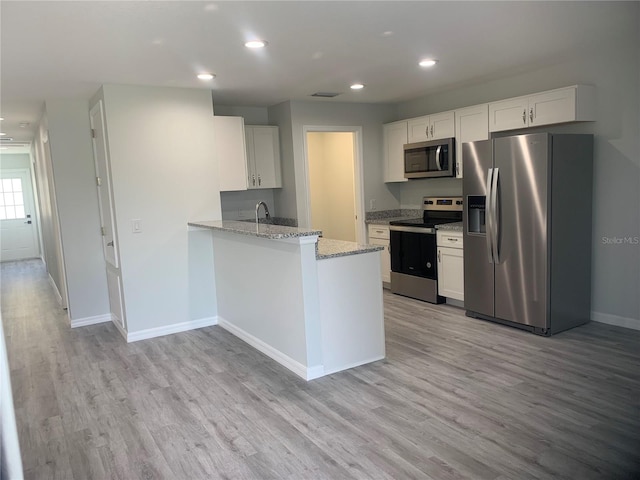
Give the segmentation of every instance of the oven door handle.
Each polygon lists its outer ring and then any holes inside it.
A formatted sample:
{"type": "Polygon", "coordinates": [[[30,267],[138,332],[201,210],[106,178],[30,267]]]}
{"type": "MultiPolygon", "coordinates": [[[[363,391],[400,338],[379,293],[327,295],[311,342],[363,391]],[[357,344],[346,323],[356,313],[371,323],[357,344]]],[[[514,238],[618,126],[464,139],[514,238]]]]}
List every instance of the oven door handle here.
{"type": "Polygon", "coordinates": [[[412,226],[390,225],[390,231],[394,231],[414,233],[427,234],[435,234],[435,228],[416,227],[412,226]]]}
{"type": "Polygon", "coordinates": [[[486,222],[486,234],[485,232],[486,239],[487,257],[489,263],[494,264],[492,235],[493,233],[493,221],[491,205],[492,203],[492,181],[494,168],[487,169],[486,186],[486,198],[485,202],[486,222]]]}

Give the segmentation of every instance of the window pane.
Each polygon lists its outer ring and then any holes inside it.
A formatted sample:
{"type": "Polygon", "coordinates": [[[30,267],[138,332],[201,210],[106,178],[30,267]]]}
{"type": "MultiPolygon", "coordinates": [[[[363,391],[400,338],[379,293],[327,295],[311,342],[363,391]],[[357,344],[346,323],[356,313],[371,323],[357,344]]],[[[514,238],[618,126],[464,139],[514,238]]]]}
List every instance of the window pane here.
{"type": "Polygon", "coordinates": [[[13,191],[16,192],[20,192],[22,191],[22,187],[21,178],[13,178],[12,181],[13,191]]]}
{"type": "Polygon", "coordinates": [[[6,192],[11,192],[12,190],[12,184],[11,179],[2,179],[3,189],[6,192]]]}
{"type": "Polygon", "coordinates": [[[4,197],[5,201],[5,205],[10,206],[15,204],[14,201],[14,194],[12,193],[7,193],[5,190],[4,197]]]}
{"type": "Polygon", "coordinates": [[[5,207],[0,207],[0,220],[2,220],[6,219],[6,212],[5,207]]]}
{"type": "Polygon", "coordinates": [[[15,219],[15,207],[11,207],[5,207],[6,209],[6,218],[9,219],[15,219]]]}
{"type": "MultiPolygon", "coordinates": [[[[0,206],[4,206],[5,204],[4,193],[0,192],[0,206]]],[[[1,181],[0,183],[1,185],[1,181]]]]}
{"type": "Polygon", "coordinates": [[[14,205],[24,205],[23,194],[22,192],[17,192],[13,194],[14,196],[14,205]]]}
{"type": "Polygon", "coordinates": [[[24,219],[25,217],[25,215],[24,206],[16,206],[15,209],[15,214],[17,219],[24,219]]]}

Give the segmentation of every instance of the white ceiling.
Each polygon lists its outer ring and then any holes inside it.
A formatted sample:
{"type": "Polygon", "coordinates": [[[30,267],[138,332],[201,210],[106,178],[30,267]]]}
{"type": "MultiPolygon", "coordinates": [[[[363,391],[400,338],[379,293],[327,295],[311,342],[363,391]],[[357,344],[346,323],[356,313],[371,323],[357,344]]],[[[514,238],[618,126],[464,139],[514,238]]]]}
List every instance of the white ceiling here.
{"type": "Polygon", "coordinates": [[[64,98],[90,98],[103,83],[173,86],[211,89],[216,104],[231,105],[270,106],[290,99],[301,100],[318,91],[342,93],[336,99],[315,101],[343,102],[396,103],[447,89],[538,68],[545,63],[565,61],[592,48],[603,36],[612,35],[629,9],[615,8],[613,2],[523,2],[333,1],[259,2],[233,1],[209,2],[194,1],[0,1],[0,110],[2,131],[18,140],[29,140],[40,117],[45,99],[64,98]],[[262,51],[247,50],[242,43],[255,37],[266,39],[270,44],[262,51]],[[416,66],[419,59],[431,56],[439,59],[439,64],[429,71],[416,66]],[[201,71],[213,71],[218,77],[207,84],[194,76],[201,71]],[[357,80],[367,86],[360,92],[350,91],[349,85],[357,80]],[[30,128],[19,128],[19,122],[30,122],[30,128]]]}

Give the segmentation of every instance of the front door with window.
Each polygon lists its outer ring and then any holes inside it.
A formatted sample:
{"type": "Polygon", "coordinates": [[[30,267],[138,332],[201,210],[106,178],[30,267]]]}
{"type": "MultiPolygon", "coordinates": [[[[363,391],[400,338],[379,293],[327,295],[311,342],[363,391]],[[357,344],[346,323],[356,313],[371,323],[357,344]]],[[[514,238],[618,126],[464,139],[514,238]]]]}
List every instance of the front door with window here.
{"type": "Polygon", "coordinates": [[[38,237],[35,223],[34,204],[30,171],[25,169],[0,170],[0,261],[11,261],[37,257],[39,253],[38,237]]]}

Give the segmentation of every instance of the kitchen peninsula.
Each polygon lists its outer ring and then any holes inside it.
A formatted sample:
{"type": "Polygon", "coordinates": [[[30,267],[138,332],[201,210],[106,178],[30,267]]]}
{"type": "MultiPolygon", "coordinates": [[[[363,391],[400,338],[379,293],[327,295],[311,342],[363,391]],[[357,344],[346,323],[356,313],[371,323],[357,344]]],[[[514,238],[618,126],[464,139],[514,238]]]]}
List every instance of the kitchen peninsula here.
{"type": "Polygon", "coordinates": [[[210,229],[212,237],[218,316],[218,324],[303,378],[309,380],[384,358],[385,354],[384,322],[379,254],[382,247],[320,238],[321,232],[316,230],[240,221],[215,221],[189,222],[189,229],[210,229]]]}

